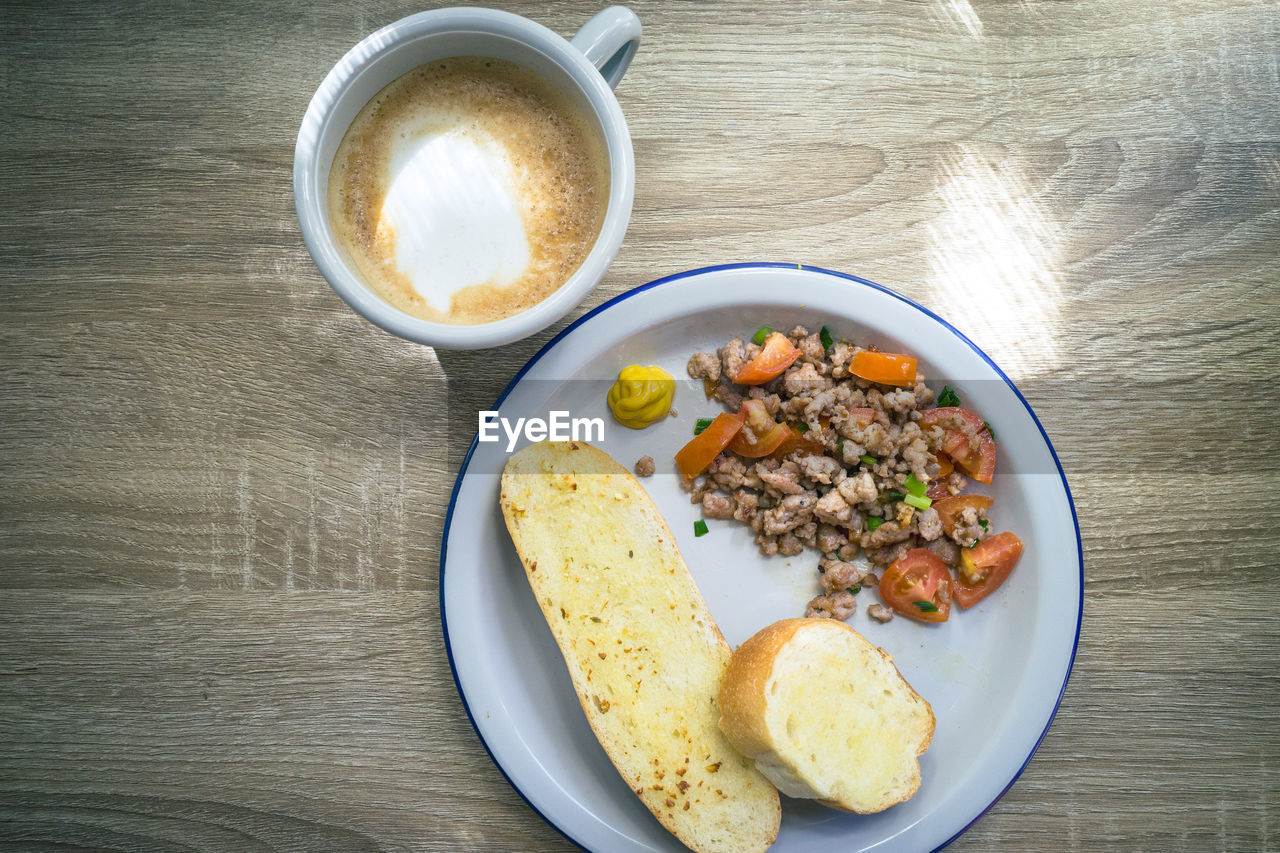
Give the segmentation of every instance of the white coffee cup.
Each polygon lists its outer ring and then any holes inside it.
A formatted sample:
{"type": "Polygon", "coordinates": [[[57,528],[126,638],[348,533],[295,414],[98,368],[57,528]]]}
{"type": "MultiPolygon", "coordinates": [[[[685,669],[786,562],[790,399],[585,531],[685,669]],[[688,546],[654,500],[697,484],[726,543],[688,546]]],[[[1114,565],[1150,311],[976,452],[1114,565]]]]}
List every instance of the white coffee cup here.
{"type": "Polygon", "coordinates": [[[297,213],[304,240],[320,271],[339,295],[361,315],[387,331],[412,341],[448,349],[473,349],[504,344],[533,334],[564,316],[598,284],[618,252],[630,218],[634,194],[634,158],[627,125],[612,89],[624,74],[638,46],[641,33],[640,21],[629,9],[615,5],[596,14],[568,41],[539,24],[509,12],[478,8],[448,8],[417,13],[379,29],[356,45],[333,67],[313,97],[303,119],[295,150],[294,188],[297,213]],[[388,84],[426,62],[455,56],[483,56],[518,63],[564,88],[595,122],[604,141],[610,177],[609,199],[599,235],[579,269],[555,292],[526,311],[496,321],[472,325],[456,325],[427,321],[400,311],[378,297],[360,277],[334,235],[327,206],[329,172],[337,149],[352,121],[369,100],[388,84]]]}

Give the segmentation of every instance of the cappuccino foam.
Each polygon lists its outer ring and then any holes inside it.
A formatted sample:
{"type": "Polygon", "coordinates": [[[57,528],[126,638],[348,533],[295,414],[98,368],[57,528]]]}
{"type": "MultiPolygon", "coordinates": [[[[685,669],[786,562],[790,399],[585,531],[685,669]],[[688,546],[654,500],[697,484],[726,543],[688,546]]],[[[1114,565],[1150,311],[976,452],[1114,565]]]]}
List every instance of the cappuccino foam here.
{"type": "Polygon", "coordinates": [[[603,221],[609,192],[607,161],[598,131],[567,94],[543,78],[516,64],[480,56],[441,60],[415,69],[384,88],[361,110],[341,142],[330,173],[328,205],[332,228],[364,281],[385,301],[404,312],[432,321],[465,324],[489,322],[521,312],[548,297],[571,277],[592,249],[603,221]]]}

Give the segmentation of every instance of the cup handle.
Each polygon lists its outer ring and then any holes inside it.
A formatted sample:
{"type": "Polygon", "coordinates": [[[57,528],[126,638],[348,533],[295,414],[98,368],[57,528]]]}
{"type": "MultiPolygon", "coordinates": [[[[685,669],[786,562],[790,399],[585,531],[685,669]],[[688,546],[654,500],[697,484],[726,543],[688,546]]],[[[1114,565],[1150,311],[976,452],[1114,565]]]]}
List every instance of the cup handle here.
{"type": "Polygon", "coordinates": [[[639,45],[642,29],[639,19],[629,8],[622,6],[612,6],[597,13],[580,28],[571,41],[599,71],[610,87],[614,89],[627,69],[639,45]]]}

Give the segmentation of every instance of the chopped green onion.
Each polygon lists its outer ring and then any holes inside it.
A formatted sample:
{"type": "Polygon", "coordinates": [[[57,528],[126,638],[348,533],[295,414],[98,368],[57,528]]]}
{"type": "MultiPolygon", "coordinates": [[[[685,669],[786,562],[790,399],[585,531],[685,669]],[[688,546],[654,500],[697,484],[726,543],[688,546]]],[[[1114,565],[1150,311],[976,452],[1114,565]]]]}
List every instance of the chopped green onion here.
{"type": "Polygon", "coordinates": [[[867,529],[870,533],[874,531],[883,523],[883,519],[875,516],[867,517],[866,523],[867,529]]]}
{"type": "Polygon", "coordinates": [[[857,595],[861,590],[861,585],[856,585],[848,589],[848,592],[853,595],[857,595]]]}
{"type": "Polygon", "coordinates": [[[795,429],[802,434],[807,432],[810,428],[808,422],[801,422],[796,425],[795,429]]]}
{"type": "Polygon", "coordinates": [[[984,421],[984,427],[988,432],[993,440],[995,439],[994,431],[989,423],[984,421]]]}
{"type": "Polygon", "coordinates": [[[830,350],[834,343],[833,337],[828,327],[824,325],[821,329],[819,335],[824,350],[830,350]]]}
{"type": "Polygon", "coordinates": [[[859,457],[861,462],[867,465],[874,465],[878,461],[876,457],[868,454],[864,454],[859,457]]]}
{"type": "Polygon", "coordinates": [[[712,424],[713,419],[705,418],[698,418],[695,424],[694,431],[694,435],[698,435],[712,424]]]}
{"type": "Polygon", "coordinates": [[[695,537],[700,537],[707,534],[709,532],[708,527],[704,520],[699,519],[694,522],[694,533],[695,537]]]}
{"type": "Polygon", "coordinates": [[[984,532],[989,530],[989,523],[987,519],[979,519],[978,524],[983,528],[984,532]]]}
{"type": "Polygon", "coordinates": [[[839,461],[844,461],[843,446],[844,448],[844,441],[842,438],[837,441],[836,452],[837,457],[839,461]]]}
{"type": "Polygon", "coordinates": [[[949,386],[944,386],[937,399],[937,407],[955,407],[960,405],[960,399],[957,393],[949,386]]]}
{"type": "Polygon", "coordinates": [[[752,338],[753,342],[758,345],[763,345],[767,337],[774,332],[773,328],[767,325],[762,325],[755,333],[752,338]]]}
{"type": "Polygon", "coordinates": [[[912,603],[923,612],[932,613],[938,611],[938,607],[929,601],[916,601],[912,603]]]}
{"type": "Polygon", "coordinates": [[[928,509],[931,505],[932,501],[929,497],[910,494],[904,498],[904,502],[909,505],[922,510],[928,509]]]}
{"type": "Polygon", "coordinates": [[[896,491],[889,491],[886,496],[888,500],[892,502],[901,501],[907,496],[904,493],[896,491]]]}
{"type": "Polygon", "coordinates": [[[905,487],[910,495],[922,497],[926,494],[928,488],[926,484],[919,481],[912,473],[907,476],[905,483],[905,487]]]}

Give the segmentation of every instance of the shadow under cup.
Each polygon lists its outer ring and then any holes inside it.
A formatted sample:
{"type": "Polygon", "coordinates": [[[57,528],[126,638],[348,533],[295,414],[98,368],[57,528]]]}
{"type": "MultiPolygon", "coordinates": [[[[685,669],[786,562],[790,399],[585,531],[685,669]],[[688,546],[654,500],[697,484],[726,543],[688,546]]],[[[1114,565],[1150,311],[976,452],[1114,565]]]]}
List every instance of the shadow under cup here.
{"type": "Polygon", "coordinates": [[[533,334],[564,316],[594,288],[616,256],[629,221],[634,193],[634,162],[630,138],[623,115],[610,86],[582,52],[554,32],[534,22],[509,13],[480,9],[446,9],[420,13],[392,24],[364,39],[334,66],[312,99],[300,130],[294,159],[294,189],[299,222],[308,249],[326,280],[353,309],[384,330],[416,342],[449,349],[474,349],[504,344],[533,334]],[[477,56],[509,61],[531,70],[568,94],[603,142],[609,180],[609,196],[603,220],[594,245],[576,272],[552,294],[523,312],[488,323],[461,325],[433,322],[409,315],[385,302],[366,285],[334,235],[327,207],[329,174],[339,145],[357,114],[384,87],[426,62],[461,56],[477,56]]]}

